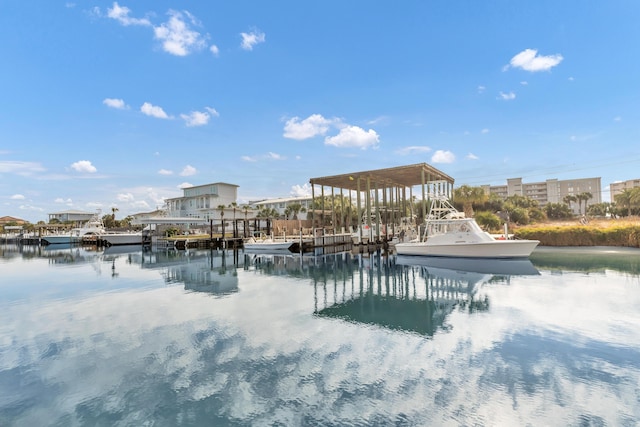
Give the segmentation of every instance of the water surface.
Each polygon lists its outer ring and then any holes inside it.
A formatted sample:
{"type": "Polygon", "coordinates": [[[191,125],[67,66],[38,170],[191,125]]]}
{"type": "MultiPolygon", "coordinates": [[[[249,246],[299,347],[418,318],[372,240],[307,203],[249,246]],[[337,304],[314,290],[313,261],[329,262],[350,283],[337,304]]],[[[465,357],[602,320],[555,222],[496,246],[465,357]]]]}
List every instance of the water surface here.
{"type": "Polygon", "coordinates": [[[263,255],[229,251],[141,251],[138,247],[101,250],[68,247],[56,248],[1,246],[0,251],[0,426],[42,426],[105,425],[114,426],[283,425],[361,426],[378,425],[459,425],[636,426],[640,415],[640,251],[600,248],[578,249],[536,249],[530,261],[506,262],[435,260],[343,253],[328,255],[263,255]]]}

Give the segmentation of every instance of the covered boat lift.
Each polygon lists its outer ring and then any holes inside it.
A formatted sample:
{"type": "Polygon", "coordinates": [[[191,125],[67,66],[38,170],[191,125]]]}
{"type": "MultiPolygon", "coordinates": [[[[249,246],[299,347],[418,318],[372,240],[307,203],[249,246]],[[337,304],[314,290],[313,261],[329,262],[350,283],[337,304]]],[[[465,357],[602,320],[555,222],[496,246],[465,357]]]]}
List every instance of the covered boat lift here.
{"type": "MultiPolygon", "coordinates": [[[[319,222],[323,228],[326,222],[325,197],[325,188],[329,187],[332,201],[331,218],[331,223],[334,228],[339,224],[343,226],[348,223],[347,213],[342,205],[339,214],[343,217],[338,219],[334,205],[337,190],[339,189],[340,203],[344,203],[344,190],[348,191],[348,198],[353,201],[352,192],[356,191],[356,202],[359,222],[358,227],[361,234],[364,225],[371,227],[372,213],[377,215],[382,211],[390,213],[391,225],[395,226],[410,209],[413,199],[413,189],[419,186],[421,194],[421,217],[426,219],[429,199],[435,195],[445,195],[450,199],[453,191],[454,179],[436,168],[426,163],[416,164],[389,168],[341,174],[310,179],[313,200],[316,196],[316,186],[320,187],[321,204],[319,211],[320,218],[316,218],[316,210],[311,211],[312,222],[316,228],[319,222]]],[[[395,234],[395,228],[390,233],[386,232],[387,236],[395,234]]],[[[380,240],[380,232],[378,228],[376,238],[380,240]]]]}

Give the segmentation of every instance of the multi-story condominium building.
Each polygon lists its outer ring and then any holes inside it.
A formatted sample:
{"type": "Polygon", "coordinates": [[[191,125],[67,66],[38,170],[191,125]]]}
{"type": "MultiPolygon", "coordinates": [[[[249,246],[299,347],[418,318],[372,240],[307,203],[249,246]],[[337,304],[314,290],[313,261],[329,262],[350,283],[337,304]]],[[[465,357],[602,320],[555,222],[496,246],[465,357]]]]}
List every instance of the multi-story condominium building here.
{"type": "Polygon", "coordinates": [[[610,183],[610,187],[611,200],[613,203],[615,195],[620,194],[625,190],[635,188],[640,186],[640,179],[629,180],[620,182],[610,183]]]}
{"type": "Polygon", "coordinates": [[[297,214],[297,218],[301,220],[307,219],[307,213],[309,212],[312,202],[312,196],[299,196],[296,197],[268,199],[255,202],[251,202],[251,206],[259,210],[267,208],[268,209],[274,209],[281,216],[285,216],[285,211],[288,206],[296,204],[301,206],[303,209],[297,214]]]}
{"type": "MultiPolygon", "coordinates": [[[[213,219],[220,219],[222,210],[225,214],[225,218],[230,218],[228,213],[233,211],[232,203],[236,203],[238,185],[219,182],[214,183],[183,188],[183,196],[175,198],[166,199],[167,216],[172,217],[189,217],[213,219]],[[222,205],[225,209],[220,209],[222,205]]],[[[236,206],[236,210],[240,209],[236,206]]]]}
{"type": "MultiPolygon", "coordinates": [[[[550,179],[542,182],[528,183],[523,183],[521,178],[512,178],[507,180],[507,184],[495,186],[483,185],[482,187],[487,194],[495,194],[503,198],[515,195],[524,196],[537,201],[541,207],[549,203],[563,203],[563,198],[570,195],[575,196],[582,193],[590,193],[593,197],[587,201],[587,206],[594,204],[601,203],[601,177],[594,178],[587,178],[566,180],[550,179]]],[[[575,213],[579,213],[579,206],[575,203],[571,205],[575,213]]]]}

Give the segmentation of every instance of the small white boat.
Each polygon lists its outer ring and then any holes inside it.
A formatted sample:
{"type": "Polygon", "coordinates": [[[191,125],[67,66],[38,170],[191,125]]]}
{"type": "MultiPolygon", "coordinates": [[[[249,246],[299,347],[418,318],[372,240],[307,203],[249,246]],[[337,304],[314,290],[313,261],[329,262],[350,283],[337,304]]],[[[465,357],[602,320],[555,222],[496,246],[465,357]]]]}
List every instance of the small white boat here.
{"type": "Polygon", "coordinates": [[[110,246],[117,245],[141,245],[143,241],[143,237],[142,232],[132,232],[128,233],[106,233],[98,237],[105,242],[110,246]]]}
{"type": "Polygon", "coordinates": [[[395,250],[398,255],[433,256],[467,258],[527,258],[540,242],[536,240],[520,240],[498,239],[483,231],[473,218],[466,218],[463,213],[457,211],[444,196],[433,198],[431,208],[424,225],[424,233],[422,237],[410,242],[399,243],[395,244],[395,250]]]}
{"type": "Polygon", "coordinates": [[[259,237],[251,237],[244,241],[244,249],[251,251],[274,251],[289,250],[296,242],[295,240],[281,239],[275,239],[271,237],[268,237],[263,234],[259,237]]]}
{"type": "Polygon", "coordinates": [[[42,240],[47,242],[47,244],[74,244],[81,243],[84,237],[92,235],[99,236],[103,235],[105,232],[105,228],[102,220],[100,217],[100,211],[98,211],[85,223],[84,223],[82,227],[73,229],[68,233],[48,235],[42,237],[42,240]]]}

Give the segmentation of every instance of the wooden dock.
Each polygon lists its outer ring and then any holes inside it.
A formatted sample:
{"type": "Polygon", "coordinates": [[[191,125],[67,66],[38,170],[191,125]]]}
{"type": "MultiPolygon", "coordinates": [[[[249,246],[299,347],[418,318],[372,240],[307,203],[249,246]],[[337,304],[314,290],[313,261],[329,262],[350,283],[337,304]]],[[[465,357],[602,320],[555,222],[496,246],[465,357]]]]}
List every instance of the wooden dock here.
{"type": "MultiPolygon", "coordinates": [[[[372,253],[380,249],[388,249],[387,241],[371,242],[363,244],[354,244],[351,233],[334,233],[329,229],[314,229],[313,234],[285,235],[273,239],[284,239],[295,241],[290,250],[294,252],[305,253],[321,250],[327,253],[350,251],[357,253],[372,253]]],[[[242,248],[244,244],[244,238],[231,236],[186,235],[169,237],[157,236],[147,236],[143,241],[143,246],[165,249],[185,250],[190,249],[235,249],[242,248]]],[[[12,243],[24,245],[47,245],[40,237],[18,239],[12,238],[1,239],[2,243],[12,243]]],[[[78,244],[86,246],[100,244],[94,236],[85,238],[78,244]]]]}
{"type": "MultiPolygon", "coordinates": [[[[329,231],[321,229],[316,229],[312,234],[293,236],[295,235],[274,237],[274,240],[293,240],[294,242],[290,250],[294,252],[310,252],[319,249],[324,249],[330,251],[353,251],[361,253],[369,253],[388,248],[388,244],[386,241],[376,242],[371,242],[364,244],[354,244],[351,233],[333,233],[329,231]]],[[[157,248],[182,250],[194,248],[207,249],[229,249],[242,248],[245,240],[241,237],[234,237],[208,236],[198,235],[194,236],[154,237],[148,244],[157,248]]]]}

